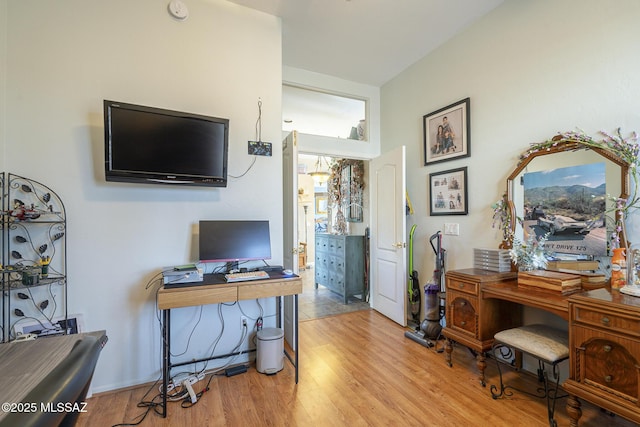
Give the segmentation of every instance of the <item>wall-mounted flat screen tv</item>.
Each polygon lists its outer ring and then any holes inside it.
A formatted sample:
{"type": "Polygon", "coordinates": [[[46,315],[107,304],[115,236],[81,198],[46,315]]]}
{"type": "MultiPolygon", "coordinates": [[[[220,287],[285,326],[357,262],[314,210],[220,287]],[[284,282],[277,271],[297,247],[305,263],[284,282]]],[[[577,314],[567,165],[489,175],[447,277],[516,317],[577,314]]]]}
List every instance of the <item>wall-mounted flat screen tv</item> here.
{"type": "Polygon", "coordinates": [[[229,120],[225,119],[190,113],[112,101],[104,100],[105,152],[105,176],[107,181],[138,183],[173,184],[215,187],[227,187],[227,168],[229,120]]]}

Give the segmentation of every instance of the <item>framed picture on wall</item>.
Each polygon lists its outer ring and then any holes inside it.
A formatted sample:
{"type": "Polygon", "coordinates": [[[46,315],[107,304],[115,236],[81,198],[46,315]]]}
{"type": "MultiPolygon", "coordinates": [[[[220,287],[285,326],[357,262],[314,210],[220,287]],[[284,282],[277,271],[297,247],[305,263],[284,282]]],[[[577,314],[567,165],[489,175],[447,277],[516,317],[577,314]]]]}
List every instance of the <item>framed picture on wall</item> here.
{"type": "Polygon", "coordinates": [[[424,142],[424,165],[470,156],[470,97],[462,100],[423,116],[424,142]]]}
{"type": "Polygon", "coordinates": [[[326,193],[318,194],[317,192],[315,197],[316,205],[316,214],[322,214],[326,215],[328,210],[328,197],[326,193]]]}
{"type": "Polygon", "coordinates": [[[430,216],[447,215],[464,215],[468,214],[467,172],[467,166],[462,168],[454,169],[441,172],[437,172],[429,174],[429,184],[430,192],[429,196],[430,202],[430,216]]]}

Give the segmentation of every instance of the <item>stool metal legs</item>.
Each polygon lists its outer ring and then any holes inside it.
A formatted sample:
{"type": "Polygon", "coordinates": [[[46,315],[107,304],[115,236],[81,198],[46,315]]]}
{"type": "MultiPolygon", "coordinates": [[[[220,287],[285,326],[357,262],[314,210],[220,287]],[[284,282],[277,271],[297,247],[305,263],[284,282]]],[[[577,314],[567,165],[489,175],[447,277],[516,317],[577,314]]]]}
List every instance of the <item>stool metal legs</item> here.
{"type": "Polygon", "coordinates": [[[500,384],[498,388],[495,384],[490,386],[491,395],[494,400],[504,396],[512,396],[513,392],[508,389],[511,389],[534,397],[547,399],[547,408],[549,427],[556,427],[557,424],[554,418],[555,406],[555,402],[558,397],[558,393],[560,376],[559,375],[558,364],[567,358],[550,363],[538,358],[538,380],[543,383],[544,387],[536,389],[537,393],[522,390],[510,385],[505,385],[503,379],[500,359],[506,361],[515,359],[515,352],[513,348],[502,343],[496,341],[492,348],[498,371],[500,384]],[[551,386],[546,367],[547,363],[552,366],[552,379],[555,383],[551,386]]]}
{"type": "Polygon", "coordinates": [[[543,379],[545,390],[545,394],[547,398],[547,402],[548,418],[550,427],[556,427],[557,424],[554,418],[555,406],[556,399],[558,398],[558,394],[559,382],[560,378],[558,370],[558,363],[561,361],[558,361],[552,364],[552,374],[555,381],[554,387],[551,390],[549,387],[549,380],[547,372],[545,369],[545,362],[539,359],[539,372],[542,372],[544,379],[543,379]]]}

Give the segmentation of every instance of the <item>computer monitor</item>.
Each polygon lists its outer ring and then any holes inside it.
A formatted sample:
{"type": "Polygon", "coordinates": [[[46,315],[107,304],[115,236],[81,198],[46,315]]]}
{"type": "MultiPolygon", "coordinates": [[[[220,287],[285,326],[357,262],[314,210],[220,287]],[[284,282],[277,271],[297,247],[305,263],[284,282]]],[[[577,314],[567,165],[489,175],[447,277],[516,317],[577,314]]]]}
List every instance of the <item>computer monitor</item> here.
{"type": "Polygon", "coordinates": [[[238,269],[238,261],[265,260],[271,258],[271,251],[269,221],[263,220],[201,220],[199,224],[199,262],[227,262],[227,270],[238,269]]]}

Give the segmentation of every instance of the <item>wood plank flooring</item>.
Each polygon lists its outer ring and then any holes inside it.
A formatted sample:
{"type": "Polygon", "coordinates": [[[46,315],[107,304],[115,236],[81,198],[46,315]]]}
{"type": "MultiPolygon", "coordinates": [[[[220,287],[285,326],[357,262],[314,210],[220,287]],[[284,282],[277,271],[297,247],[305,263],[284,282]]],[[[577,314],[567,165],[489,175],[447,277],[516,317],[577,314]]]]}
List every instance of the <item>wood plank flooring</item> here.
{"type": "MultiPolygon", "coordinates": [[[[447,367],[442,354],[422,346],[404,337],[404,329],[374,311],[367,310],[300,322],[300,382],[294,384],[294,368],[286,360],[284,370],[271,377],[256,372],[254,364],[247,373],[231,377],[213,377],[209,389],[194,406],[185,409],[177,402],[169,403],[167,419],[151,411],[140,425],[147,426],[461,426],[547,426],[546,401],[517,393],[508,398],[492,400],[488,385],[497,384],[497,371],[492,360],[488,361],[486,389],[479,385],[473,357],[466,348],[456,345],[453,355],[453,367],[447,367]]],[[[150,386],[146,385],[133,389],[104,393],[88,399],[87,412],[81,415],[76,426],[106,426],[137,421],[145,409],[136,406],[150,386]]],[[[583,401],[582,426],[617,426],[628,427],[636,425],[618,417],[609,415],[583,401]]],[[[510,373],[505,377],[508,382],[535,389],[535,380],[527,374],[510,373]]],[[[565,408],[566,398],[557,402],[556,419],[558,426],[569,426],[565,408]]],[[[158,392],[155,385],[147,400],[158,392]]],[[[198,390],[203,387],[201,382],[194,387],[198,390]]]]}

